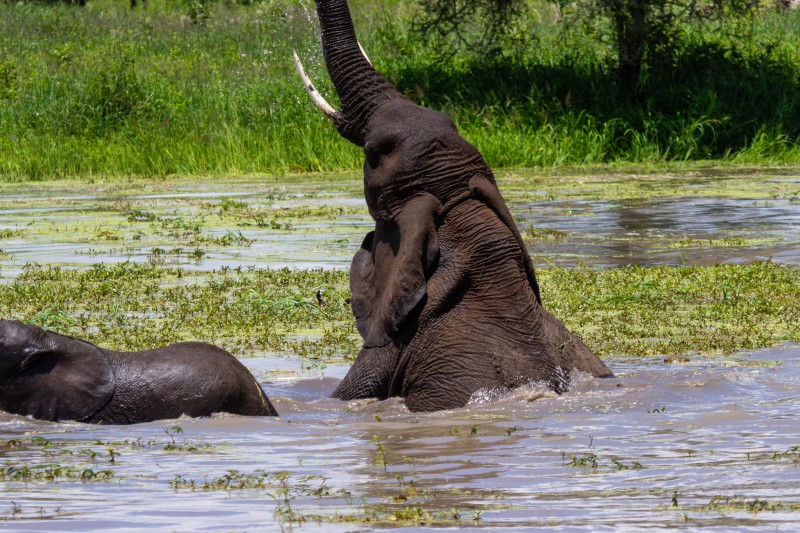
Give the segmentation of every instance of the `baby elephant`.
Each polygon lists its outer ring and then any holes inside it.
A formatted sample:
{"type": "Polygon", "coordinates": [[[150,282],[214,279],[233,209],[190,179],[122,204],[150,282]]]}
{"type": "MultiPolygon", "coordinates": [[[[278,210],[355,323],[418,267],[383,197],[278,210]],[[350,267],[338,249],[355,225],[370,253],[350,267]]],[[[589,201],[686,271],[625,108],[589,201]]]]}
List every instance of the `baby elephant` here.
{"type": "Polygon", "coordinates": [[[182,415],[197,417],[219,412],[257,416],[277,416],[276,411],[251,373],[233,356],[225,350],[205,343],[189,342],[141,352],[119,352],[100,348],[89,343],[17,321],[0,320],[0,409],[12,413],[51,421],[70,420],[93,423],[130,424],[178,417],[182,415]]]}

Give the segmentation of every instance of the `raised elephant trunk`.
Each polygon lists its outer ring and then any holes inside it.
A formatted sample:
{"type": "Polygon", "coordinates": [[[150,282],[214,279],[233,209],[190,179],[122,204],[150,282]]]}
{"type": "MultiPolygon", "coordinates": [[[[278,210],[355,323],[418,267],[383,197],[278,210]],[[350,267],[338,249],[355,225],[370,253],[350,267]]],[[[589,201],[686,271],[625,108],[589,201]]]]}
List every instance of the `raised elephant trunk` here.
{"type": "Polygon", "coordinates": [[[365,129],[370,115],[381,103],[391,99],[404,98],[389,82],[374,69],[357,40],[351,15],[346,0],[317,0],[316,5],[321,27],[323,50],[327,69],[341,102],[342,108],[340,112],[332,112],[316,101],[314,88],[304,78],[304,83],[320,109],[331,118],[341,135],[358,146],[363,146],[365,141],[365,129]]]}
{"type": "Polygon", "coordinates": [[[346,0],[316,0],[327,69],[343,104],[341,113],[321,101],[309,79],[303,81],[320,109],[332,119],[341,135],[364,149],[364,194],[376,227],[364,239],[350,266],[351,308],[364,345],[349,372],[332,396],[342,399],[402,397],[412,412],[460,407],[480,390],[506,390],[534,382],[544,383],[559,393],[567,389],[570,371],[577,369],[599,377],[613,374],[590,349],[542,307],[534,267],[515,222],[498,189],[491,170],[475,147],[459,135],[455,122],[444,113],[416,105],[397,91],[374,69],[359,46],[346,0]]]}

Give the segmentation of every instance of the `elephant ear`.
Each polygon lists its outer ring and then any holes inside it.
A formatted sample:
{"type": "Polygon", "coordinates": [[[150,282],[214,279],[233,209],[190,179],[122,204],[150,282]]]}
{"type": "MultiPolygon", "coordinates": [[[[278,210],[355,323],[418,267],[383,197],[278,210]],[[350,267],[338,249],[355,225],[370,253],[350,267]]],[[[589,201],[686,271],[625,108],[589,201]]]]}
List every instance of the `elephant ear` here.
{"type": "Polygon", "coordinates": [[[472,196],[487,205],[512,232],[520,248],[523,263],[529,283],[536,297],[537,301],[541,304],[540,292],[536,278],[533,263],[522,238],[509,210],[498,189],[494,183],[486,176],[481,174],[477,174],[471,178],[469,185],[472,196]]]}
{"type": "Polygon", "coordinates": [[[392,220],[376,222],[376,229],[367,235],[352,262],[350,274],[351,304],[357,328],[363,339],[365,348],[385,346],[397,335],[406,319],[426,294],[429,270],[438,258],[439,248],[436,231],[441,204],[435,197],[427,193],[421,193],[412,197],[392,220]]]}
{"type": "MultiPolygon", "coordinates": [[[[70,420],[83,421],[99,411],[110,401],[116,386],[111,364],[105,353],[91,344],[37,328],[32,328],[32,334],[25,347],[25,359],[15,374],[10,376],[0,387],[0,409],[12,413],[49,421],[70,420]]],[[[15,354],[6,353],[0,345],[0,358],[7,358],[15,354]]]]}

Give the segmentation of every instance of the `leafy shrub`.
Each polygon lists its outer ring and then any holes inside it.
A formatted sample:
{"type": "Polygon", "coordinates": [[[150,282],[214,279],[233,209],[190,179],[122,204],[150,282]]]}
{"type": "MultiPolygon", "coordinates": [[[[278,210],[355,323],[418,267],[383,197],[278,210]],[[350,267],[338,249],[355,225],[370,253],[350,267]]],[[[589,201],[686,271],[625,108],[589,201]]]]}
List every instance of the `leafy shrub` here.
{"type": "Polygon", "coordinates": [[[150,108],[143,85],[134,69],[134,61],[132,57],[124,55],[120,56],[111,55],[110,64],[100,67],[97,71],[89,80],[84,94],[87,116],[90,122],[90,129],[97,133],[101,133],[110,127],[114,127],[130,118],[135,118],[145,116],[150,108]]]}
{"type": "Polygon", "coordinates": [[[16,91],[17,85],[17,76],[15,64],[7,60],[5,60],[0,62],[0,99],[9,99],[13,97],[16,91]]]}

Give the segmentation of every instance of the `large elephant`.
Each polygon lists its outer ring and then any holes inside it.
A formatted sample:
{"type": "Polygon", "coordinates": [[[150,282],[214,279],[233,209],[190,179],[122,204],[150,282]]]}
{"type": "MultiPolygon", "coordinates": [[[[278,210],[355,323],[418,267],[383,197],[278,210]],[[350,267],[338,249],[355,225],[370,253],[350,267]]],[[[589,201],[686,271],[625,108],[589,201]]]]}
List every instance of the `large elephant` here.
{"type": "Polygon", "coordinates": [[[316,0],[326,66],[341,103],[340,112],[329,105],[314,88],[295,56],[299,73],[317,106],[330,117],[341,136],[365,150],[364,187],[368,208],[376,228],[367,235],[352,262],[350,275],[351,305],[364,346],[334,396],[341,399],[402,397],[411,411],[427,411],[464,406],[479,389],[505,390],[540,381],[559,393],[568,387],[570,372],[577,369],[599,377],[613,376],[605,364],[557,319],[543,309],[534,268],[515,223],[497,187],[492,172],[476,148],[459,135],[453,121],[443,113],[416,105],[405,97],[372,67],[357,40],[346,0],[316,0]]]}
{"type": "Polygon", "coordinates": [[[129,424],[182,416],[207,416],[213,413],[224,412],[235,414],[273,416],[277,415],[271,403],[249,371],[231,354],[220,348],[204,343],[189,342],[141,352],[119,352],[100,348],[89,343],[17,321],[0,320],[0,409],[12,413],[50,421],[69,420],[96,423],[129,424]]]}

